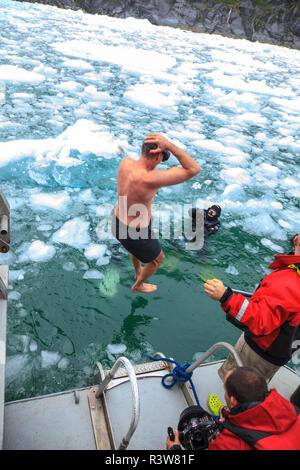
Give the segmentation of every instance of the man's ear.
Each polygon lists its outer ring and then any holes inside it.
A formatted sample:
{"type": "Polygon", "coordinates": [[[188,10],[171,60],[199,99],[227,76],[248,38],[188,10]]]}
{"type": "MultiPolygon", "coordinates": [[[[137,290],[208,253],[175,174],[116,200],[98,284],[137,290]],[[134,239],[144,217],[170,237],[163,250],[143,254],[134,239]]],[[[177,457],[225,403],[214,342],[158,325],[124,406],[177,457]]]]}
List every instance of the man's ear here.
{"type": "Polygon", "coordinates": [[[293,241],[295,248],[298,244],[298,240],[299,234],[295,236],[293,240],[293,241]]]}
{"type": "Polygon", "coordinates": [[[231,396],[230,399],[230,407],[231,409],[235,407],[239,404],[235,397],[231,396]]]}

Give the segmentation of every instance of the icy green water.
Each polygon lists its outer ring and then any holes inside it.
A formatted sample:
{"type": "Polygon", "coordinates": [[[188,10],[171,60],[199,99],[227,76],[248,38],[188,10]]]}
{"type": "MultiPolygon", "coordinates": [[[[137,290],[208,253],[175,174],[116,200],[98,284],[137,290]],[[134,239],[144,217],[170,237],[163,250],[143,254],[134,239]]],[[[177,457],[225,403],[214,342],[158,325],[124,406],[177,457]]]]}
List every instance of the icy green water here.
{"type": "MultiPolygon", "coordinates": [[[[147,21],[130,19],[122,20],[57,9],[49,6],[0,0],[0,185],[11,206],[11,251],[0,257],[0,262],[10,266],[7,342],[6,401],[90,385],[95,382],[93,366],[98,361],[110,368],[118,356],[125,355],[134,363],[144,361],[143,355],[159,351],[181,362],[191,362],[217,341],[235,342],[241,333],[227,322],[219,305],[204,294],[203,283],[208,277],[215,276],[234,288],[252,292],[266,274],[274,254],[290,251],[289,238],[299,230],[300,211],[299,126],[299,51],[266,45],[154,26],[147,21]],[[118,165],[124,156],[137,157],[144,137],[152,131],[162,132],[192,155],[203,168],[199,175],[184,184],[160,190],[155,203],[163,219],[174,204],[196,204],[205,209],[214,202],[222,206],[221,229],[208,242],[204,252],[187,251],[183,241],[163,239],[162,244],[166,259],[152,280],[159,289],[152,295],[132,294],[133,271],[128,254],[115,241],[106,239],[96,229],[116,200],[116,180],[118,165]]],[[[163,169],[177,163],[172,156],[163,169]]],[[[224,357],[222,351],[212,359],[224,357]]]]}

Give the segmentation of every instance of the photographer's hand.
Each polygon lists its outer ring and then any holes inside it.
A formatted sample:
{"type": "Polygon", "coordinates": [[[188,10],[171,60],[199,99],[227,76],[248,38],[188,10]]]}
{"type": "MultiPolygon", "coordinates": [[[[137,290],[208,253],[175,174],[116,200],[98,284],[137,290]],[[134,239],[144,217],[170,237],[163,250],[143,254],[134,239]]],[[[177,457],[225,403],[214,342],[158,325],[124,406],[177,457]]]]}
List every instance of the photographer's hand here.
{"type": "Polygon", "coordinates": [[[175,437],[174,441],[171,441],[169,435],[168,435],[166,443],[166,446],[167,450],[172,450],[172,447],[176,445],[177,446],[181,446],[181,444],[179,438],[179,432],[177,429],[175,432],[175,437]]]}

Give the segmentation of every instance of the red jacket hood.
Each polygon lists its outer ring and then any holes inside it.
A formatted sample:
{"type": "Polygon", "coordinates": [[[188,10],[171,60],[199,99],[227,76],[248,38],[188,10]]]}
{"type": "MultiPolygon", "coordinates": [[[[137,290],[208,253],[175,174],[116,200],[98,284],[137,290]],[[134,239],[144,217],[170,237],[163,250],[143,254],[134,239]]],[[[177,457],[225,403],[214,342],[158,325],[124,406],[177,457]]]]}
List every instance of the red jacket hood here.
{"type": "Polygon", "coordinates": [[[270,393],[263,402],[251,408],[236,415],[229,414],[230,423],[240,426],[273,434],[281,434],[288,430],[291,426],[295,424],[297,420],[297,415],[293,405],[279,394],[275,389],[271,389],[270,393]]]}
{"type": "Polygon", "coordinates": [[[300,263],[300,256],[298,255],[275,255],[275,260],[269,267],[269,269],[276,269],[285,267],[291,264],[293,264],[300,263]]]}

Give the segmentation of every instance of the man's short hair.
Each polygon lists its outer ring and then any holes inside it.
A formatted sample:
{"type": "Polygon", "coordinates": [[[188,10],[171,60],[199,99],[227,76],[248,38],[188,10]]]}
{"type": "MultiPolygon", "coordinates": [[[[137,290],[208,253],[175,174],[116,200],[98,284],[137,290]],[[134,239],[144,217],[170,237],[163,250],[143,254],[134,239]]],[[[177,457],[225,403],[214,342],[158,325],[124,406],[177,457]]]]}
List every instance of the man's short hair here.
{"type": "Polygon", "coordinates": [[[147,158],[151,158],[156,155],[154,154],[156,153],[151,153],[150,151],[156,148],[157,148],[157,144],[147,144],[143,143],[142,146],[141,151],[142,155],[146,157],[147,158]]]}
{"type": "Polygon", "coordinates": [[[250,367],[237,367],[228,377],[226,381],[225,386],[227,393],[230,397],[234,397],[239,403],[256,402],[264,400],[268,389],[266,380],[263,375],[254,368],[250,367]]]}

